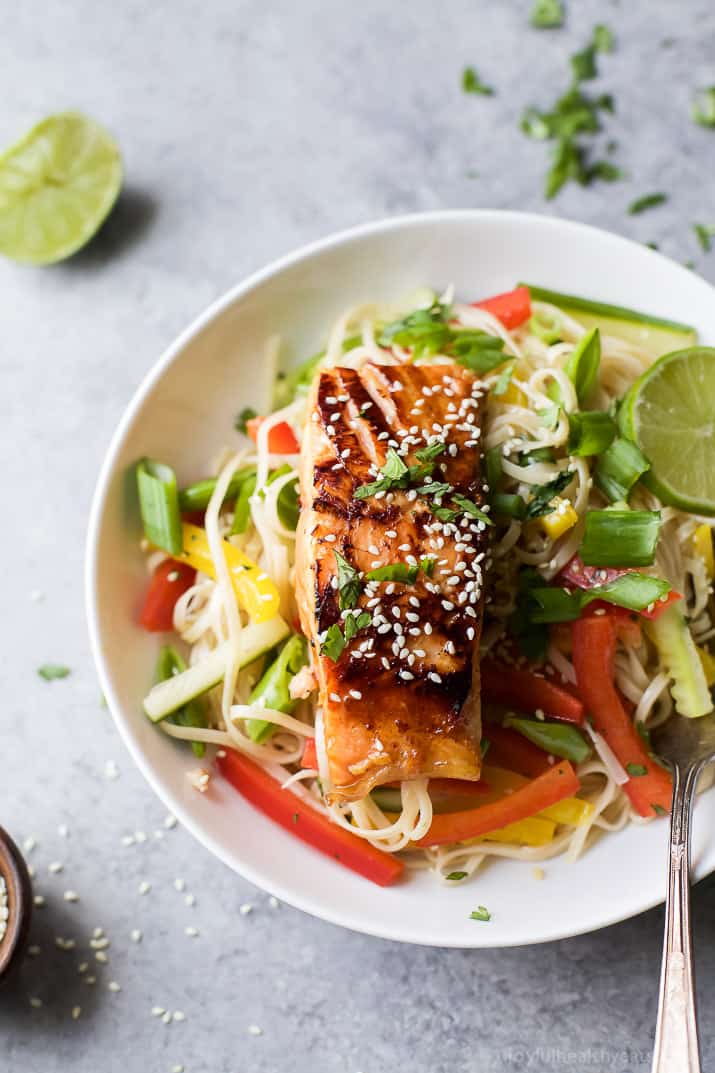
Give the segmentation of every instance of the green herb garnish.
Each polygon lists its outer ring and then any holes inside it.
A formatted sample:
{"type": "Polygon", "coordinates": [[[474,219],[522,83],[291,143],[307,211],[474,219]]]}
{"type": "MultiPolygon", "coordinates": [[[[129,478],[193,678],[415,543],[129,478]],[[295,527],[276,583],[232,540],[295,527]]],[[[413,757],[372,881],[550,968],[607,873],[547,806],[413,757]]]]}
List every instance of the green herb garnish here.
{"type": "Polygon", "coordinates": [[[240,412],[235,420],[234,425],[235,429],[243,434],[247,434],[248,429],[247,428],[248,422],[258,416],[258,414],[256,410],[250,407],[245,407],[240,412]]]}
{"type": "Polygon", "coordinates": [[[459,509],[459,512],[463,513],[470,517],[480,521],[487,525],[491,526],[494,524],[487,514],[483,511],[471,500],[459,494],[454,494],[452,499],[459,509]]]}
{"type": "Polygon", "coordinates": [[[447,881],[460,881],[468,877],[468,873],[464,871],[453,871],[445,877],[447,881]]]}
{"type": "Polygon", "coordinates": [[[693,225],[693,229],[700,245],[704,252],[710,252],[712,245],[712,239],[715,234],[715,227],[697,223],[693,225]]]}
{"type": "Polygon", "coordinates": [[[629,204],[627,211],[629,215],[638,215],[650,209],[666,203],[668,199],[666,194],[661,192],[657,192],[642,196],[629,204]]]}
{"type": "Polygon", "coordinates": [[[634,763],[629,763],[624,767],[629,776],[636,777],[646,776],[648,773],[646,766],[634,763]]]}
{"type": "Polygon", "coordinates": [[[438,441],[416,451],[414,455],[422,462],[432,462],[446,450],[446,443],[438,441]]]}
{"type": "Polygon", "coordinates": [[[491,915],[487,908],[481,905],[470,913],[470,919],[481,921],[488,921],[491,919],[491,915]]]}
{"type": "Polygon", "coordinates": [[[410,566],[404,563],[395,563],[385,565],[368,572],[365,576],[367,581],[388,582],[396,582],[408,584],[414,584],[418,573],[419,567],[415,566],[410,566]]]}
{"type": "Polygon", "coordinates": [[[356,607],[361,591],[360,573],[336,550],[334,550],[337,569],[338,593],[338,604],[341,611],[356,607]]]}
{"type": "Polygon", "coordinates": [[[498,397],[502,395],[506,392],[511,380],[516,362],[511,362],[503,368],[493,386],[491,390],[491,394],[498,397]]]}
{"type": "Polygon", "coordinates": [[[562,0],[536,0],[531,10],[529,18],[530,24],[534,27],[540,29],[549,29],[558,28],[563,25],[565,15],[562,0]]]}
{"type": "Polygon", "coordinates": [[[694,122],[704,127],[711,128],[715,128],[715,85],[696,90],[691,109],[691,114],[694,122]]]}
{"type": "Polygon", "coordinates": [[[326,656],[334,662],[338,661],[345,647],[346,642],[339,625],[335,623],[328,628],[324,641],[321,646],[321,654],[326,656]]]}
{"type": "Polygon", "coordinates": [[[552,501],[570,484],[574,477],[574,472],[568,469],[563,471],[555,478],[546,484],[534,486],[531,500],[527,503],[526,517],[530,519],[550,513],[552,501]]]}
{"type": "Polygon", "coordinates": [[[464,92],[484,96],[490,96],[494,95],[494,89],[490,86],[482,82],[474,67],[469,66],[464,68],[462,75],[462,88],[464,92]]]}
{"type": "Polygon", "coordinates": [[[44,664],[37,669],[37,674],[46,681],[66,678],[71,674],[71,670],[67,666],[56,664],[44,664]]]}

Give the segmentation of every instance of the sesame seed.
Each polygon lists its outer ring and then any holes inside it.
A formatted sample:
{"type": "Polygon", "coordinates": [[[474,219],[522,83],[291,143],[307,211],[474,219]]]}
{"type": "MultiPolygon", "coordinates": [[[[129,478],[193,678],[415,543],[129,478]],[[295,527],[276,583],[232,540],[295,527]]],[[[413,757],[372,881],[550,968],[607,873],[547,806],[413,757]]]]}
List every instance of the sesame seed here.
{"type": "Polygon", "coordinates": [[[106,952],[102,950],[100,950],[95,953],[95,957],[96,961],[102,964],[108,963],[108,956],[106,952]]]}
{"type": "Polygon", "coordinates": [[[75,903],[79,901],[79,896],[76,891],[70,890],[66,890],[63,895],[64,901],[71,903],[75,903]]]}
{"type": "Polygon", "coordinates": [[[442,600],[441,603],[443,609],[449,611],[454,609],[454,605],[451,601],[447,600],[442,600]]]}
{"type": "Polygon", "coordinates": [[[29,1003],[32,1008],[37,1009],[41,1008],[43,1004],[42,1000],[36,996],[31,996],[29,999],[29,1003]]]}
{"type": "Polygon", "coordinates": [[[184,900],[186,907],[193,907],[196,903],[196,897],[190,893],[185,896],[184,900]]]}
{"type": "Polygon", "coordinates": [[[121,991],[121,985],[116,981],[111,981],[107,984],[109,992],[117,993],[121,991]]]}
{"type": "Polygon", "coordinates": [[[73,1020],[78,1020],[81,1015],[81,1008],[78,1004],[72,1007],[71,1015],[73,1020]]]}
{"type": "Polygon", "coordinates": [[[151,1015],[155,1017],[159,1017],[163,1016],[166,1012],[164,1008],[159,1006],[153,1006],[151,1010],[151,1015]]]}
{"type": "Polygon", "coordinates": [[[186,1020],[186,1016],[184,1012],[180,1010],[173,1011],[172,1020],[176,1022],[182,1022],[186,1020]]]}
{"type": "Polygon", "coordinates": [[[432,632],[432,627],[431,623],[427,622],[424,625],[424,630],[425,634],[430,635],[432,632]]]}
{"type": "Polygon", "coordinates": [[[335,703],[339,703],[341,699],[339,694],[335,693],[336,692],[331,692],[329,696],[330,700],[335,703]]]}
{"type": "Polygon", "coordinates": [[[147,881],[142,881],[138,887],[138,891],[140,895],[145,895],[150,892],[151,888],[151,884],[147,881]]]}
{"type": "Polygon", "coordinates": [[[52,874],[58,874],[63,870],[63,866],[62,862],[56,861],[52,861],[48,866],[48,871],[52,874]]]}
{"type": "Polygon", "coordinates": [[[110,945],[110,941],[105,937],[95,937],[89,940],[89,944],[90,948],[96,950],[102,950],[107,949],[110,945]]]}
{"type": "Polygon", "coordinates": [[[162,1020],[164,1024],[169,1024],[172,1020],[172,1015],[170,1011],[165,1011],[162,1016],[162,1020]]]}
{"type": "Polygon", "coordinates": [[[175,878],[173,882],[174,889],[179,892],[183,892],[185,889],[185,881],[181,878],[175,878]]]}
{"type": "Polygon", "coordinates": [[[142,939],[142,934],[141,930],[137,929],[133,929],[130,933],[130,937],[133,942],[138,944],[142,939]]]}
{"type": "Polygon", "coordinates": [[[414,675],[410,672],[406,670],[399,670],[399,676],[404,680],[408,681],[414,679],[414,675]]]}
{"type": "Polygon", "coordinates": [[[280,903],[279,903],[278,899],[273,896],[269,897],[269,906],[273,909],[277,909],[280,903]]]}
{"type": "Polygon", "coordinates": [[[121,843],[126,847],[133,846],[135,841],[133,835],[126,835],[121,837],[121,843]]]}
{"type": "Polygon", "coordinates": [[[250,914],[253,910],[253,905],[250,903],[242,903],[239,908],[239,913],[243,916],[250,914]]]}
{"type": "Polygon", "coordinates": [[[419,622],[420,616],[413,612],[406,612],[405,616],[406,620],[410,622],[415,623],[419,622]]]}
{"type": "Polygon", "coordinates": [[[387,530],[385,534],[388,537],[393,539],[397,537],[397,532],[394,530],[387,530]]]}
{"type": "Polygon", "coordinates": [[[248,1034],[255,1036],[260,1036],[263,1034],[263,1030],[257,1025],[253,1024],[248,1026],[248,1034]]]}
{"type": "Polygon", "coordinates": [[[199,937],[199,931],[196,927],[192,926],[187,926],[184,930],[185,936],[193,938],[199,937]]]}
{"type": "Polygon", "coordinates": [[[329,543],[333,543],[336,542],[336,535],[332,533],[328,533],[325,537],[325,541],[329,543]]]}
{"type": "Polygon", "coordinates": [[[104,774],[107,779],[114,780],[119,777],[119,771],[116,764],[112,759],[105,762],[104,770],[104,774]]]}
{"type": "Polygon", "coordinates": [[[349,696],[356,700],[362,700],[362,692],[353,689],[349,691],[349,696]]]}

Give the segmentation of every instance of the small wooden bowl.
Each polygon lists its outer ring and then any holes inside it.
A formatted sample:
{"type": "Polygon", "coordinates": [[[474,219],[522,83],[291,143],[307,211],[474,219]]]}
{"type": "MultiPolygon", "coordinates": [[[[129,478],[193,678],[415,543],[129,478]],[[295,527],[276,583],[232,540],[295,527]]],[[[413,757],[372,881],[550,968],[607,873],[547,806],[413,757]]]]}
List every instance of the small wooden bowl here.
{"type": "Polygon", "coordinates": [[[5,932],[0,941],[0,985],[4,982],[21,960],[29,933],[33,902],[31,881],[25,861],[17,846],[4,829],[0,826],[0,875],[4,879],[7,890],[7,907],[9,911],[5,932]]]}

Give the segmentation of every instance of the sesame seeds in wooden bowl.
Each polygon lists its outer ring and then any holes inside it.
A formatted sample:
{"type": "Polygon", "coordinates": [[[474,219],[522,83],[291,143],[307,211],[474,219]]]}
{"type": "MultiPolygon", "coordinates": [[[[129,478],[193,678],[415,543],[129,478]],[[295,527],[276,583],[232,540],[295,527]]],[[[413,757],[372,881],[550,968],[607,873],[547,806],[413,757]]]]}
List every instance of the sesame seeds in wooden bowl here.
{"type": "Polygon", "coordinates": [[[20,961],[28,937],[32,906],[32,893],[30,877],[24,860],[16,845],[4,829],[0,826],[0,984],[8,977],[11,971],[20,961]]]}

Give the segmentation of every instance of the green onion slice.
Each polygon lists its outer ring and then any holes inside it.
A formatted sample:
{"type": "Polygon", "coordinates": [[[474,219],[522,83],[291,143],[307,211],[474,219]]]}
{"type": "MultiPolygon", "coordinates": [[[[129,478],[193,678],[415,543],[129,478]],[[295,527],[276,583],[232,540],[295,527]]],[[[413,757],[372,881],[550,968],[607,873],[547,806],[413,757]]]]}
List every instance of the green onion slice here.
{"type": "Polygon", "coordinates": [[[594,328],[583,336],[569,357],[563,368],[574,384],[579,404],[583,405],[597,382],[601,356],[600,333],[598,328],[594,328]]]}
{"type": "Polygon", "coordinates": [[[600,456],[594,471],[594,483],[613,502],[626,501],[631,490],[639,478],[650,468],[650,464],[635,444],[618,436],[600,456]]]}
{"type": "Polygon", "coordinates": [[[602,411],[580,411],[569,415],[569,430],[568,453],[573,456],[582,457],[597,456],[601,454],[610,446],[616,435],[616,426],[609,414],[602,411]]]}
{"type": "MultiPolygon", "coordinates": [[[[200,511],[206,509],[216,487],[216,478],[209,478],[192,484],[179,492],[179,507],[182,512],[200,511]]],[[[236,471],[229,482],[224,501],[237,498],[245,481],[257,472],[255,466],[246,466],[236,471]]]]}
{"type": "Polygon", "coordinates": [[[579,553],[583,562],[587,565],[610,567],[626,567],[649,566],[654,562],[661,518],[659,511],[610,510],[590,511],[586,513],[584,538],[579,553]]]}
{"type": "Polygon", "coordinates": [[[575,763],[582,763],[591,755],[591,748],[581,732],[576,727],[554,722],[512,717],[505,721],[506,726],[516,730],[529,740],[547,753],[570,760],[575,763]]]}
{"type": "Polygon", "coordinates": [[[182,550],[182,538],[181,521],[176,477],[173,470],[165,464],[146,458],[137,463],[136,470],[140,509],[145,534],[150,543],[174,555],[180,554],[182,550]]]}

